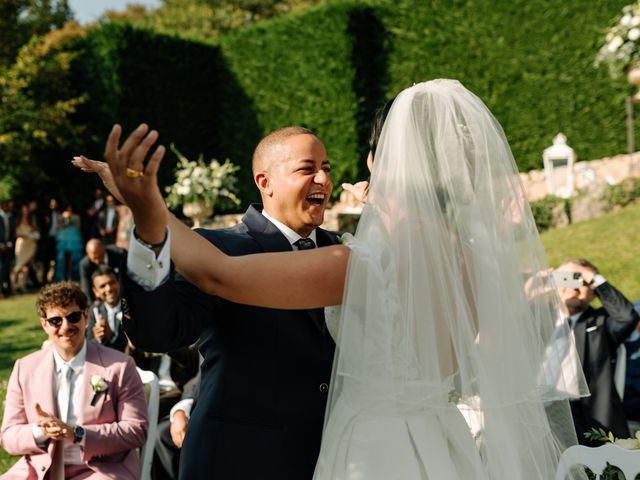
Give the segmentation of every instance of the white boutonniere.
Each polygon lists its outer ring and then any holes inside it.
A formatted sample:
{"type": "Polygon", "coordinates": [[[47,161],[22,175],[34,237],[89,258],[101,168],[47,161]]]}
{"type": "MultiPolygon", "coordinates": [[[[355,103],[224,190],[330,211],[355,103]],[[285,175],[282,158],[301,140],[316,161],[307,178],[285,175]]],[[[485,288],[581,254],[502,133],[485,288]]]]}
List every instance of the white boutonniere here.
{"type": "Polygon", "coordinates": [[[90,384],[94,394],[91,401],[91,406],[95,405],[99,393],[106,391],[108,387],[108,382],[104,378],[99,375],[92,375],[90,379],[90,384]]]}
{"type": "Polygon", "coordinates": [[[341,235],[337,236],[337,239],[338,243],[347,246],[354,240],[354,236],[352,234],[348,233],[344,233],[341,235]]]}

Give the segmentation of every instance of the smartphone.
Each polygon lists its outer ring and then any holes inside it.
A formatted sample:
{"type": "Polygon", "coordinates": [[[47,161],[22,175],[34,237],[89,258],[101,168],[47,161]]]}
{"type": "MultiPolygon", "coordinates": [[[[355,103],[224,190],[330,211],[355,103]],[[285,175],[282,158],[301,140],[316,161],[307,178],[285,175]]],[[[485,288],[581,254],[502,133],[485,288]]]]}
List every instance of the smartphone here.
{"type": "Polygon", "coordinates": [[[553,271],[553,276],[557,287],[562,288],[581,288],[584,284],[582,274],[579,272],[553,271]]]}

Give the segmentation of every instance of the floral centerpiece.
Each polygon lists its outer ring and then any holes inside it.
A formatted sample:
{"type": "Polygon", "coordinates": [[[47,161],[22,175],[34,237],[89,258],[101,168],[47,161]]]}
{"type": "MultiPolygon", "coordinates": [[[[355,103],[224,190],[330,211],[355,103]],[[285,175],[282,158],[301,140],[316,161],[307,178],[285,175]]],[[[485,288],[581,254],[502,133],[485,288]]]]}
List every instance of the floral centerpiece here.
{"type": "Polygon", "coordinates": [[[609,67],[609,71],[611,78],[615,79],[619,78],[622,74],[628,73],[635,67],[640,65],[640,1],[624,7],[622,13],[614,20],[613,24],[608,30],[605,37],[605,43],[600,49],[596,57],[594,65],[597,67],[604,63],[609,67]]]}
{"type": "Polygon", "coordinates": [[[202,219],[212,216],[215,207],[227,207],[240,205],[240,201],[237,195],[237,178],[235,173],[240,167],[236,166],[228,159],[222,164],[213,158],[208,164],[204,161],[202,153],[195,161],[187,159],[171,144],[171,148],[179,160],[175,174],[176,182],[167,188],[167,203],[172,209],[182,205],[184,214],[194,220],[194,226],[199,227],[202,219]]]}

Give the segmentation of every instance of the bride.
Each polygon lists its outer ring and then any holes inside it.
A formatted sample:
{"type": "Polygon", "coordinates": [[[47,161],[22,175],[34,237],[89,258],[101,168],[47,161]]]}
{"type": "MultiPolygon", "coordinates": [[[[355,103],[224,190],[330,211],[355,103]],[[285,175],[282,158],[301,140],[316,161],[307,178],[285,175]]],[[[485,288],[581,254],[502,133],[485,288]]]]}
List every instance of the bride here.
{"type": "MultiPolygon", "coordinates": [[[[529,299],[525,287],[532,277],[545,284],[546,258],[503,130],[480,99],[454,80],[434,80],[403,90],[392,104],[376,146],[370,187],[355,237],[345,235],[343,245],[306,251],[227,257],[168,213],[156,183],[156,175],[164,150],[160,146],[149,158],[142,178],[127,178],[126,169],[147,155],[158,134],[134,133],[119,150],[120,129],[116,126],[109,138],[106,155],[116,186],[133,209],[135,220],[164,230],[168,223],[171,233],[171,257],[182,274],[205,291],[237,302],[277,308],[304,308],[332,305],[328,317],[337,319],[334,330],[337,347],[322,444],[314,478],[354,480],[461,479],[532,480],[553,479],[561,452],[576,440],[566,399],[588,393],[578,365],[549,379],[546,364],[560,365],[564,358],[557,341],[560,334],[567,345],[573,346],[566,327],[555,327],[558,301],[552,288],[542,288],[546,293],[529,299]],[[475,438],[460,411],[464,410],[474,423],[475,438]]],[[[110,184],[110,171],[98,162],[83,160],[80,166],[99,173],[110,184]]]]}

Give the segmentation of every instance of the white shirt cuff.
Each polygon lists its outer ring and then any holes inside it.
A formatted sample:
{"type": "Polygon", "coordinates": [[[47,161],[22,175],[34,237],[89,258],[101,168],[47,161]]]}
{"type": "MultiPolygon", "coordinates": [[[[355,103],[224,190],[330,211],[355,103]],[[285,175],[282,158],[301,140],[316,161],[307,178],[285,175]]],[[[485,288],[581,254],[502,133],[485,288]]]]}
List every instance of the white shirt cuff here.
{"type": "Polygon", "coordinates": [[[606,278],[599,274],[596,274],[593,279],[593,283],[591,286],[592,289],[594,289],[607,282],[606,278]]]}
{"type": "Polygon", "coordinates": [[[136,239],[134,235],[131,235],[127,260],[127,274],[131,279],[145,290],[150,291],[154,290],[169,278],[170,268],[170,232],[167,228],[167,237],[164,245],[157,256],[153,250],[143,245],[136,239]]]}
{"type": "Polygon", "coordinates": [[[49,437],[45,434],[43,429],[36,424],[34,424],[36,423],[32,424],[32,431],[35,442],[37,446],[43,448],[45,445],[49,437]]]}
{"type": "Polygon", "coordinates": [[[180,410],[184,411],[186,415],[187,419],[189,419],[191,410],[194,400],[195,399],[183,399],[178,402],[171,408],[170,413],[170,422],[172,422],[175,413],[180,410]]]}

